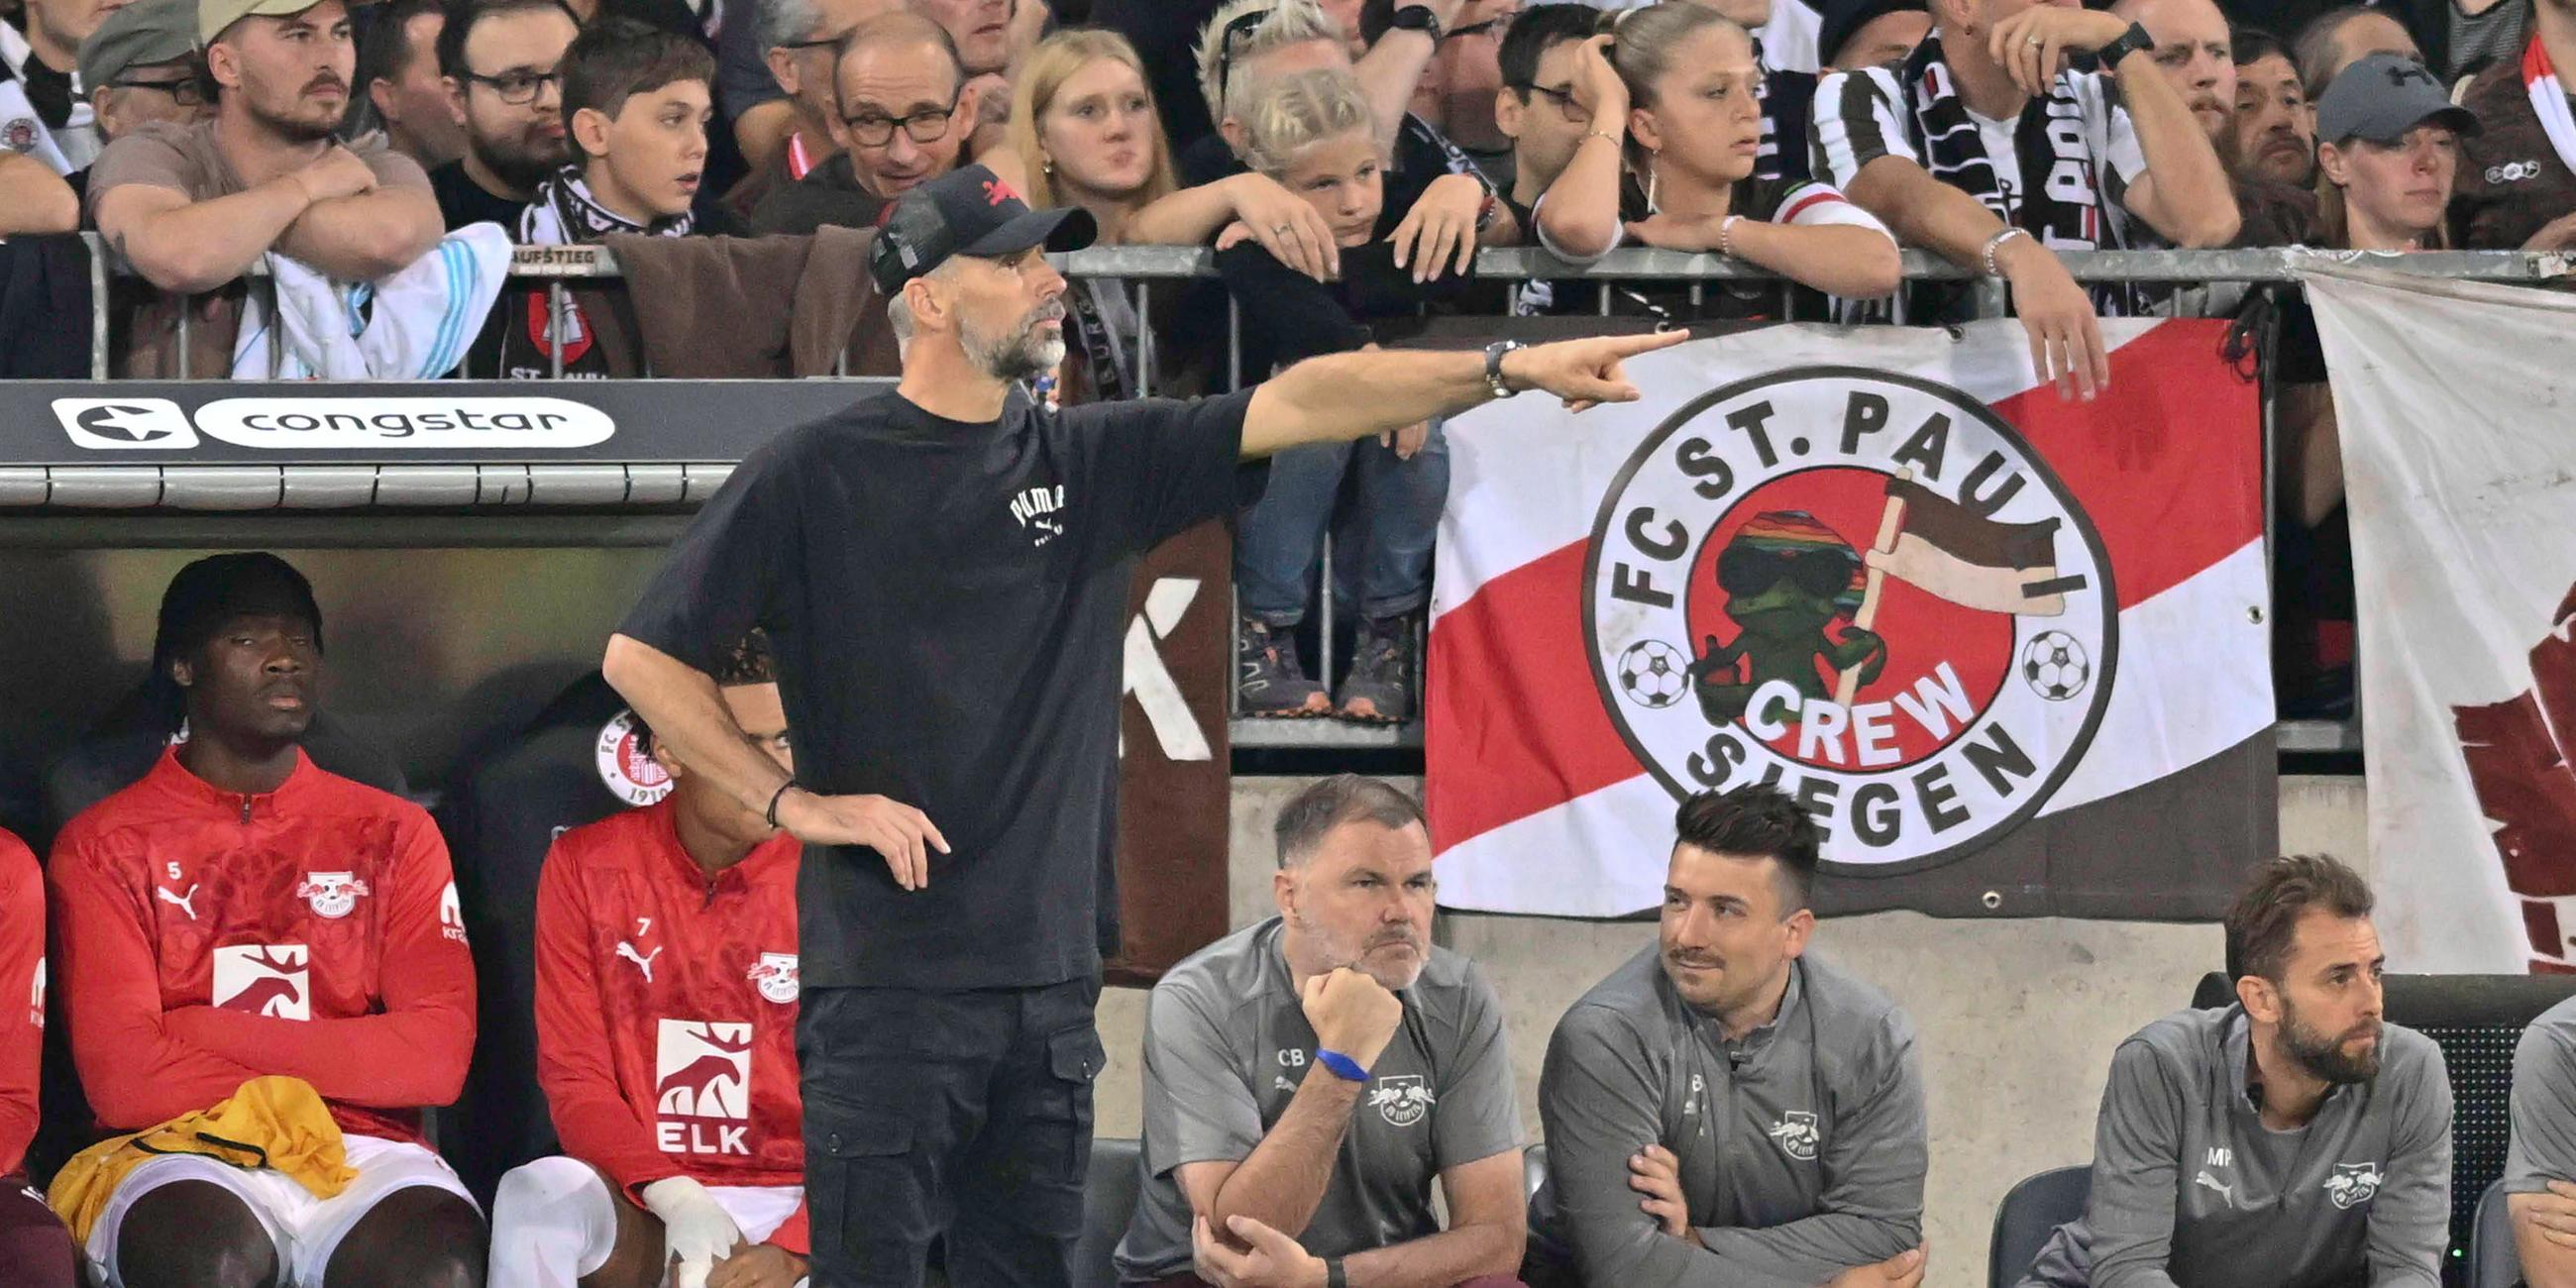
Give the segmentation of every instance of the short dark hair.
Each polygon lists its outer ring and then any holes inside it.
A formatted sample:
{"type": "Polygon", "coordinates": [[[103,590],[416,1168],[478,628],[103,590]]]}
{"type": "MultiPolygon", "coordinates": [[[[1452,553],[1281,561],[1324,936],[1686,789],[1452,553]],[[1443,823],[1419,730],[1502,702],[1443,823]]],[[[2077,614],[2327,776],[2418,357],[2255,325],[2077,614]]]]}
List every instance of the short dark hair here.
{"type": "MultiPolygon", "coordinates": [[[[566,51],[562,71],[561,114],[568,127],[575,113],[586,108],[615,119],[630,96],[653,93],[671,84],[693,80],[713,84],[714,58],[700,41],[630,18],[615,16],[603,18],[581,32],[566,51]]],[[[575,135],[572,147],[586,158],[575,135]]]]}
{"type": "Polygon", "coordinates": [[[2403,24],[2394,14],[2368,5],[2354,4],[2328,10],[2315,16],[2298,32],[2293,43],[2293,60],[2302,83],[2311,98],[2321,95],[2332,75],[2328,67],[2341,29],[2351,21],[2365,16],[2378,15],[2403,24]]]}
{"type": "MultiPolygon", "coordinates": [[[[764,630],[755,628],[717,658],[708,674],[720,688],[775,683],[777,678],[774,657],[768,636],[764,630]]],[[[654,750],[654,732],[642,714],[630,708],[628,712],[641,749],[649,756],[654,750]]]]}
{"type": "Polygon", "coordinates": [[[1278,866],[1285,868],[1304,863],[1331,831],[1347,823],[1365,821],[1393,830],[1428,823],[1422,807],[1412,796],[1382,780],[1345,772],[1319,781],[1302,790],[1282,807],[1274,828],[1278,866]]]}
{"type": "Polygon", "coordinates": [[[1586,3],[1549,3],[1526,8],[1513,21],[1497,52],[1503,86],[1514,90],[1526,103],[1534,86],[1542,57],[1557,44],[1588,39],[1598,30],[1603,12],[1586,3]]]}
{"type": "Polygon", "coordinates": [[[2227,970],[2232,979],[2256,976],[2280,984],[2300,920],[2311,909],[2321,909],[2346,920],[2371,914],[2376,900],[2367,883],[2349,867],[2327,854],[2282,856],[2257,865],[2225,917],[2227,970]]]}
{"type": "Polygon", "coordinates": [[[442,75],[462,80],[469,70],[465,61],[465,46],[473,27],[483,20],[527,11],[552,10],[561,12],[579,27],[579,18],[564,0],[446,0],[444,22],[436,44],[438,63],[442,75]]]}
{"type": "Polygon", "coordinates": [[[363,99],[374,82],[395,80],[423,51],[414,48],[407,32],[411,19],[427,14],[441,14],[443,25],[445,8],[442,0],[392,0],[379,8],[357,42],[352,99],[363,99]]]}
{"type": "Polygon", "coordinates": [[[1822,835],[1808,809],[1788,794],[1765,784],[1752,784],[1726,791],[1706,789],[1683,800],[1675,816],[1676,844],[1727,856],[1772,858],[1777,864],[1783,880],[1784,914],[1808,907],[1819,862],[1822,835]]]}
{"type": "Polygon", "coordinates": [[[2230,32],[2231,51],[2234,64],[2242,67],[2275,55],[2295,64],[2288,46],[2280,37],[2266,29],[2250,26],[2232,26],[2230,32]]]}

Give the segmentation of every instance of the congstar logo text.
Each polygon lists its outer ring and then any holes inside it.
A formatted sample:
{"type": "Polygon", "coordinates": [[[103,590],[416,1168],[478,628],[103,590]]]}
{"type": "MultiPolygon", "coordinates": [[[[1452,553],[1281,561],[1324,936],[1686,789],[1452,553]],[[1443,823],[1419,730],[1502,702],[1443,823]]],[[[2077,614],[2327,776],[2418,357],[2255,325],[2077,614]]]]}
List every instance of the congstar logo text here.
{"type": "Polygon", "coordinates": [[[436,450],[547,450],[593,446],[612,438],[616,425],[605,412],[570,400],[542,397],[323,397],[218,398],[197,409],[193,416],[166,399],[56,399],[56,412],[73,444],[91,450],[182,449],[198,446],[199,435],[242,448],[297,451],[436,450]]]}

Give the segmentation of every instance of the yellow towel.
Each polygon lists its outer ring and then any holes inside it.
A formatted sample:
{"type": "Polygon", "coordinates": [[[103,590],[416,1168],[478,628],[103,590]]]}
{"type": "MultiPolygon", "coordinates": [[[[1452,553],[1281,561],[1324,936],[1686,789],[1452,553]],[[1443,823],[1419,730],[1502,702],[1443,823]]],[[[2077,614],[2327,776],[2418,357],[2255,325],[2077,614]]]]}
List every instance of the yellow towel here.
{"type": "Polygon", "coordinates": [[[144,1131],[108,1139],[81,1152],[63,1166],[48,1189],[48,1202],[83,1245],[116,1186],[135,1168],[159,1155],[194,1154],[247,1170],[265,1167],[291,1177],[319,1199],[337,1196],[359,1173],[345,1164],[341,1132],[318,1093],[303,1079],[266,1075],[244,1082],[232,1096],[208,1109],[186,1114],[144,1131]]]}

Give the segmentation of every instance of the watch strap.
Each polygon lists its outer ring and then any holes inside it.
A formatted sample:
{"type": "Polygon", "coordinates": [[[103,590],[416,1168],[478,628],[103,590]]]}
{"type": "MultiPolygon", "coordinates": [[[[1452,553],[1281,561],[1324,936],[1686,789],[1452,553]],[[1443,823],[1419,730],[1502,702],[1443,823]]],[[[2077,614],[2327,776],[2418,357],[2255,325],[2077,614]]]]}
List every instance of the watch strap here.
{"type": "Polygon", "coordinates": [[[1527,346],[1517,340],[1501,340],[1488,345],[1485,350],[1485,376],[1492,397],[1499,399],[1513,397],[1518,391],[1510,388],[1503,375],[1502,364],[1506,354],[1527,346]]]}
{"type": "Polygon", "coordinates": [[[1437,44],[1444,34],[1436,11],[1425,3],[1401,4],[1390,17],[1390,29],[1423,31],[1437,44]]]}
{"type": "Polygon", "coordinates": [[[2152,36],[2141,24],[2132,22],[2126,31],[2099,50],[2100,66],[2112,70],[2131,53],[2151,51],[2156,47],[2152,36]]]}
{"type": "Polygon", "coordinates": [[[1327,1288],[1348,1288],[1346,1269],[1342,1258],[1325,1258],[1326,1280],[1327,1288]]]}

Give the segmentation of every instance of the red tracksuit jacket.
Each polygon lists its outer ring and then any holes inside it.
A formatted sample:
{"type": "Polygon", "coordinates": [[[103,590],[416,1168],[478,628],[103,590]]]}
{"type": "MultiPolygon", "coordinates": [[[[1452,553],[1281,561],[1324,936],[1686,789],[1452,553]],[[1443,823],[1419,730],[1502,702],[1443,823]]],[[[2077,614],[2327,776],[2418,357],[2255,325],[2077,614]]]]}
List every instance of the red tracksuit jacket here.
{"type": "Polygon", "coordinates": [[[38,1095],[45,1001],[45,925],[42,874],[30,850],[13,835],[0,830],[0,1177],[17,1173],[39,1123],[38,1095]]]}
{"type": "Polygon", "coordinates": [[[253,797],[217,791],[166,753],[144,779],[81,814],[63,831],[49,865],[71,1047],[85,1090],[102,1125],[133,1131],[212,1105],[257,1075],[292,1075],[314,1085],[345,1132],[421,1142],[419,1107],[448,1104],[458,1096],[474,1040],[474,974],[446,848],[427,812],[399,798],[321,770],[303,756],[278,791],[253,797]]]}
{"type": "MultiPolygon", "coordinates": [[[[783,832],[710,881],[687,854],[675,833],[676,802],[667,800],[567,832],[556,840],[541,870],[536,924],[539,1073],[565,1153],[600,1167],[638,1203],[643,1185],[679,1174],[718,1186],[802,1186],[804,1170],[799,1073],[795,1047],[798,987],[796,878],[801,846],[783,832]]],[[[807,1249],[807,1218],[802,1207],[768,1240],[802,1256],[807,1249]]]]}

